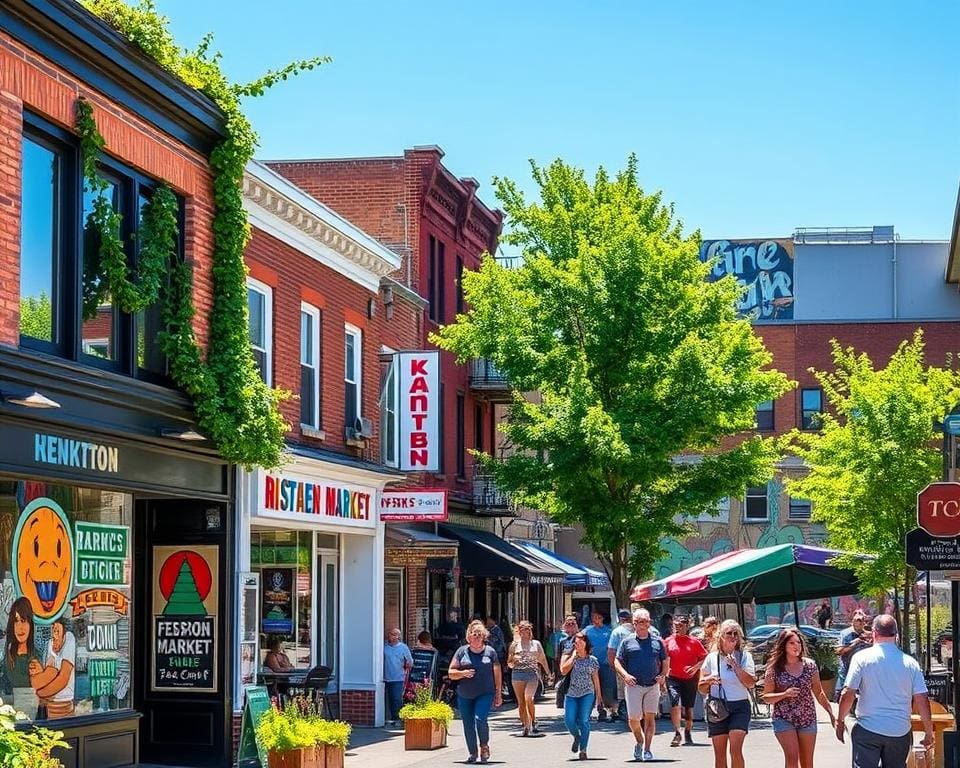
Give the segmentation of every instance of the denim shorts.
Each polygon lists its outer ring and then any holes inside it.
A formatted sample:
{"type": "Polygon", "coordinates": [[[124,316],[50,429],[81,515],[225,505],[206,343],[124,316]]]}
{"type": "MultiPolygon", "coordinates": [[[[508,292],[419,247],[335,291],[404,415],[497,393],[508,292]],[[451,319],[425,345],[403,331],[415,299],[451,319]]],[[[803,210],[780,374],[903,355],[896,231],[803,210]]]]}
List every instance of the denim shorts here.
{"type": "Polygon", "coordinates": [[[798,727],[794,725],[790,722],[782,718],[775,718],[771,721],[774,733],[780,733],[794,731],[799,734],[816,734],[818,729],[816,722],[808,726],[798,727]]]}
{"type": "Polygon", "coordinates": [[[711,737],[728,734],[732,730],[748,731],[751,717],[751,705],[749,699],[735,700],[727,699],[726,703],[729,714],[728,718],[719,723],[708,723],[708,736],[711,737]]]}
{"type": "Polygon", "coordinates": [[[511,678],[512,682],[525,682],[523,683],[533,682],[538,680],[538,672],[535,670],[513,670],[511,673],[511,678]]]}

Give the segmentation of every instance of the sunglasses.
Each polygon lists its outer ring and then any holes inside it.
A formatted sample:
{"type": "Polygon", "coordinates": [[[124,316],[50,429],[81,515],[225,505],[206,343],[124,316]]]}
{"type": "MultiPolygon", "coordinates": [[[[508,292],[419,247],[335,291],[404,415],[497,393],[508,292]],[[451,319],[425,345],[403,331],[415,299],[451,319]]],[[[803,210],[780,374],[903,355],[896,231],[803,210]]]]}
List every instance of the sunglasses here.
{"type": "Polygon", "coordinates": [[[649,624],[651,620],[647,619],[638,619],[633,621],[634,624],[649,624]]]}
{"type": "Polygon", "coordinates": [[[722,636],[727,637],[738,637],[738,633],[737,632],[732,630],[729,630],[722,633],[722,636]]]}

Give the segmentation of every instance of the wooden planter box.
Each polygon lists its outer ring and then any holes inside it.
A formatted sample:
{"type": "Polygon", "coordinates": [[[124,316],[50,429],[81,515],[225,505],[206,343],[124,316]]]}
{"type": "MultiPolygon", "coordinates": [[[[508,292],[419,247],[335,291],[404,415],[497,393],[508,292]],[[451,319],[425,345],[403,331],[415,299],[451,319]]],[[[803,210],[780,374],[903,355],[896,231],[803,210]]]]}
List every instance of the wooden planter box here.
{"type": "Polygon", "coordinates": [[[446,746],[447,736],[447,730],[443,723],[429,719],[406,719],[404,723],[404,742],[405,750],[432,750],[446,746]]]}
{"type": "Polygon", "coordinates": [[[267,768],[343,768],[345,751],[342,747],[319,744],[312,747],[282,752],[268,752],[268,763],[267,768]]]}

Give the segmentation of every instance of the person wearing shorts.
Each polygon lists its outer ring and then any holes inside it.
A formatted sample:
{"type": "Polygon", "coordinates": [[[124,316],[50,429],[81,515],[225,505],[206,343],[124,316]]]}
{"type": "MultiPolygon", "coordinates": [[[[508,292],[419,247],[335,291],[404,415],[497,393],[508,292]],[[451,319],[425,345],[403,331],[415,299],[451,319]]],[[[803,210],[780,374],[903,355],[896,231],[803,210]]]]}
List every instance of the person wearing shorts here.
{"type": "Polygon", "coordinates": [[[658,710],[661,690],[669,673],[669,659],[662,639],[652,636],[650,632],[650,613],[644,609],[639,609],[632,614],[635,633],[622,640],[615,659],[615,669],[624,682],[629,726],[635,738],[634,759],[641,762],[653,760],[652,742],[656,729],[655,718],[658,710]]]}
{"type": "Polygon", "coordinates": [[[671,718],[675,734],[670,746],[677,747],[684,743],[690,745],[694,744],[692,737],[693,715],[696,700],[700,669],[707,655],[706,650],[698,639],[689,635],[689,617],[677,614],[674,618],[674,633],[665,639],[664,643],[670,660],[670,675],[667,680],[667,687],[670,698],[671,718]],[[685,728],[683,738],[680,731],[681,717],[681,706],[685,720],[685,728]]]}
{"type": "Polygon", "coordinates": [[[620,705],[625,701],[624,685],[622,677],[615,670],[615,661],[617,652],[623,640],[633,634],[632,615],[630,611],[625,609],[620,609],[617,614],[619,623],[613,630],[610,636],[607,652],[609,668],[614,671],[616,686],[616,702],[611,720],[620,720],[620,705]]]}
{"type": "Polygon", "coordinates": [[[718,723],[708,722],[708,734],[714,747],[714,763],[717,768],[725,768],[729,765],[744,766],[743,743],[748,732],[751,715],[750,690],[756,686],[755,664],[751,654],[743,648],[745,641],[742,629],[736,621],[726,620],[721,624],[715,650],[708,654],[700,670],[699,690],[704,695],[725,698],[729,717],[718,723]],[[729,748],[730,763],[727,758],[729,748]]]}
{"type": "Polygon", "coordinates": [[[540,682],[539,669],[543,668],[545,677],[549,677],[550,671],[546,656],[541,644],[533,636],[533,627],[531,622],[522,619],[517,626],[517,636],[511,643],[508,650],[507,665],[512,671],[511,682],[518,705],[518,713],[521,723],[521,735],[525,737],[532,733],[538,733],[535,717],[535,695],[540,682]]]}

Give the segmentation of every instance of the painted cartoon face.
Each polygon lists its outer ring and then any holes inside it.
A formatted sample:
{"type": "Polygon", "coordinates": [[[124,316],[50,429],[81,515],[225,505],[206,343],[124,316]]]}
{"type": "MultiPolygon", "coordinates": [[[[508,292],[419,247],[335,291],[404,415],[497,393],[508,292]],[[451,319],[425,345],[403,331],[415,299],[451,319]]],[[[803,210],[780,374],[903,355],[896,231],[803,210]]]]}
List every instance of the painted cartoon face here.
{"type": "Polygon", "coordinates": [[[53,624],[52,633],[52,645],[54,653],[60,653],[63,647],[65,639],[65,633],[64,626],[60,623],[53,624]]]}
{"type": "Polygon", "coordinates": [[[15,613],[14,622],[14,636],[17,641],[22,644],[26,642],[29,636],[31,627],[29,622],[18,613],[15,613]]]}
{"type": "Polygon", "coordinates": [[[37,499],[27,506],[18,526],[14,541],[14,557],[17,591],[29,599],[38,623],[48,623],[61,614],[68,600],[73,578],[73,544],[67,519],[58,506],[49,499],[37,499]]]}

